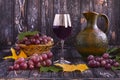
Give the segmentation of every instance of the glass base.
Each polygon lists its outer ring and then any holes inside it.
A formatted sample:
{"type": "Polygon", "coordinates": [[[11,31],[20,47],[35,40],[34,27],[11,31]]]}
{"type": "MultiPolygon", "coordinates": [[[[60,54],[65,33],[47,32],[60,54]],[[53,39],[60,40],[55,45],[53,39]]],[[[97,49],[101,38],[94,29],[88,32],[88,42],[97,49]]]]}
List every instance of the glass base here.
{"type": "Polygon", "coordinates": [[[70,64],[71,62],[63,59],[59,59],[61,60],[54,61],[54,64],[58,64],[56,63],[63,64],[70,64]]]}

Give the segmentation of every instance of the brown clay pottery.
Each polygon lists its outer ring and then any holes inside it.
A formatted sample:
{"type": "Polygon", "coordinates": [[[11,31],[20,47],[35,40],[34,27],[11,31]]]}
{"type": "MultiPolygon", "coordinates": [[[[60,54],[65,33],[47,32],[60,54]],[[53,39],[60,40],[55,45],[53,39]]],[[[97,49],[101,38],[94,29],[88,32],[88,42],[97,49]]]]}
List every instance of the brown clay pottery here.
{"type": "Polygon", "coordinates": [[[78,33],[75,39],[75,46],[79,53],[83,56],[87,56],[91,54],[94,55],[102,55],[105,51],[106,53],[106,51],[108,47],[108,40],[106,35],[105,32],[107,32],[108,28],[108,25],[109,21],[106,15],[105,14],[101,14],[94,12],[85,12],[87,13],[83,13],[83,14],[85,17],[87,21],[87,25],[84,30],[78,33]],[[97,23],[98,16],[99,18],[100,16],[105,18],[106,23],[105,27],[106,27],[104,32],[98,28],[97,23]]]}

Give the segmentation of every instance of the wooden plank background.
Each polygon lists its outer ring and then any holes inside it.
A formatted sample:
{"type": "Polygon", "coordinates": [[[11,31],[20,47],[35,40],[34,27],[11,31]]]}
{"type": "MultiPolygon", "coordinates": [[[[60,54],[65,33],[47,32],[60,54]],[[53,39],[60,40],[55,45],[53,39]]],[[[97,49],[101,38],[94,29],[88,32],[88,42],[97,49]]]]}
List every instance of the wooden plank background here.
{"type": "MultiPolygon", "coordinates": [[[[26,0],[25,5],[25,19],[28,26],[27,25],[28,30],[31,30],[33,25],[33,30],[37,30],[41,32],[43,34],[45,34],[54,38],[55,42],[59,41],[58,40],[58,39],[54,34],[52,31],[52,28],[54,16],[57,13],[69,13],[71,17],[72,25],[73,29],[72,31],[72,35],[68,38],[66,40],[66,44],[68,45],[72,45],[73,47],[73,41],[78,32],[80,32],[85,26],[85,19],[83,15],[82,14],[83,12],[91,10],[91,11],[95,11],[99,13],[105,13],[108,17],[110,21],[110,24],[109,29],[107,33],[110,45],[120,45],[120,35],[119,37],[120,31],[120,14],[119,16],[120,10],[120,1],[118,0],[26,0]]],[[[5,48],[14,44],[16,40],[16,37],[18,33],[18,26],[15,22],[16,18],[20,16],[19,2],[18,1],[20,0],[0,0],[0,49],[5,48]]],[[[104,21],[101,17],[99,20],[98,18],[98,25],[100,29],[104,30],[104,21]]]]}

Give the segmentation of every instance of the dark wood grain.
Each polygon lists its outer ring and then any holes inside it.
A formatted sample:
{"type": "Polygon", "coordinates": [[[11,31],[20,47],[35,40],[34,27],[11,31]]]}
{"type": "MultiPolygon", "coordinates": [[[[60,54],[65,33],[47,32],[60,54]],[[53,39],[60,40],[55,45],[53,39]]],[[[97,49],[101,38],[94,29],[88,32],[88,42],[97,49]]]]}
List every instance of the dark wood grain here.
{"type": "Polygon", "coordinates": [[[111,15],[112,19],[111,24],[112,22],[111,29],[112,27],[111,32],[111,38],[113,39],[110,39],[112,43],[113,41],[114,45],[117,44],[119,44],[119,39],[120,37],[118,36],[120,31],[118,27],[120,23],[118,21],[120,20],[119,16],[120,17],[118,14],[120,12],[118,8],[120,8],[119,4],[120,6],[120,2],[117,1],[119,0],[117,0],[113,2],[112,8],[113,12],[112,10],[112,17],[111,15]],[[113,23],[113,21],[114,21],[114,22],[113,23]]]}
{"type": "MultiPolygon", "coordinates": [[[[0,78],[7,79],[25,79],[34,80],[32,79],[37,80],[41,79],[45,80],[43,79],[50,80],[60,80],[60,79],[64,80],[75,79],[80,80],[78,79],[83,80],[102,80],[100,79],[105,80],[119,80],[120,76],[120,71],[118,70],[107,70],[103,68],[90,68],[87,70],[82,72],[78,71],[68,72],[40,72],[39,69],[33,70],[24,70],[10,71],[6,70],[8,69],[8,66],[13,65],[13,61],[7,60],[3,60],[5,61],[1,61],[0,64],[0,78]]],[[[69,57],[66,55],[65,56],[66,59],[72,62],[72,64],[78,64],[78,63],[82,64],[86,64],[86,63],[81,57],[76,50],[77,49],[71,48],[67,48],[66,53],[64,54],[69,54],[68,53],[72,55],[69,55],[69,57]],[[78,55],[75,55],[76,54],[78,55]]],[[[59,56],[58,55],[54,55],[53,62],[56,58],[54,57],[58,57],[59,59],[59,56]]],[[[59,50],[56,50],[60,48],[56,48],[52,50],[55,51],[55,50],[57,51],[59,50]]]]}
{"type": "Polygon", "coordinates": [[[116,78],[117,77],[115,73],[114,72],[110,70],[106,70],[102,68],[99,68],[99,70],[97,69],[93,69],[93,73],[96,77],[103,78],[116,78]]]}
{"type": "MultiPolygon", "coordinates": [[[[73,46],[73,42],[75,37],[78,33],[79,32],[84,29],[85,25],[86,25],[85,20],[85,19],[82,13],[88,11],[95,11],[99,13],[103,13],[107,15],[110,21],[110,25],[107,33],[110,46],[111,45],[118,45],[120,44],[119,39],[120,41],[119,34],[120,29],[119,26],[120,26],[119,21],[120,21],[119,16],[119,11],[120,13],[119,6],[120,2],[117,0],[104,0],[101,2],[102,0],[91,0],[93,1],[85,0],[33,0],[26,0],[25,7],[25,21],[28,21],[25,23],[28,23],[28,27],[27,25],[28,30],[36,30],[40,31],[43,34],[49,35],[49,36],[53,37],[56,42],[58,41],[57,37],[54,34],[52,30],[52,28],[54,16],[57,13],[69,13],[71,17],[72,25],[73,28],[71,36],[66,39],[65,43],[68,45],[69,45],[73,46]],[[32,28],[33,25],[33,29],[32,28]]],[[[15,43],[17,34],[18,34],[18,26],[15,22],[16,18],[20,16],[20,12],[18,0],[0,0],[0,12],[1,10],[0,17],[0,24],[1,32],[0,37],[1,35],[0,41],[0,45],[3,45],[3,47],[6,47],[15,43]]],[[[99,18],[98,21],[98,25],[101,30],[104,30],[104,20],[103,18],[99,18]]]]}
{"type": "MultiPolygon", "coordinates": [[[[107,33],[110,46],[111,45],[120,45],[119,29],[120,24],[119,23],[120,19],[118,13],[119,15],[120,9],[119,11],[120,5],[118,4],[120,4],[119,0],[105,0],[108,2],[100,3],[98,2],[101,0],[92,0],[91,3],[93,4],[90,4],[90,0],[33,0],[26,0],[25,13],[25,21],[27,21],[28,25],[28,27],[27,25],[28,30],[37,30],[41,32],[41,34],[45,34],[50,36],[54,38],[55,44],[58,42],[58,38],[55,35],[52,30],[54,15],[57,13],[69,13],[71,17],[72,25],[73,28],[72,33],[66,40],[65,43],[65,55],[64,53],[65,58],[75,64],[80,63],[86,63],[82,58],[80,54],[75,50],[74,45],[74,39],[78,33],[79,32],[84,29],[86,25],[86,21],[82,13],[88,11],[95,11],[99,13],[103,13],[107,15],[110,21],[110,25],[107,33]]],[[[16,79],[27,79],[31,80],[36,79],[46,79],[48,80],[53,79],[57,80],[61,79],[64,80],[73,79],[88,80],[88,78],[91,80],[96,80],[95,77],[98,80],[104,80],[108,79],[109,80],[114,80],[111,78],[116,78],[114,79],[120,78],[120,71],[118,70],[114,71],[108,70],[106,70],[102,68],[90,68],[90,69],[83,72],[76,71],[72,72],[60,72],[56,73],[50,72],[45,73],[43,72],[39,72],[39,70],[29,70],[23,71],[25,70],[17,71],[7,71],[7,67],[12,64],[11,62],[7,61],[2,61],[4,62],[0,62],[0,78],[4,78],[5,80],[5,77],[12,80],[13,78],[16,79]],[[104,78],[105,78],[107,79],[103,79],[104,78]]],[[[6,47],[14,45],[18,32],[18,26],[15,22],[17,17],[21,16],[20,15],[19,5],[18,0],[0,0],[0,11],[1,9],[0,18],[0,30],[1,32],[0,37],[1,35],[0,42],[0,49],[5,49],[6,47]]],[[[60,48],[59,44],[55,46],[58,48],[53,48],[52,50],[54,54],[54,56],[53,61],[59,59],[59,54],[60,48]]],[[[98,25],[101,30],[104,30],[104,19],[99,17],[98,21],[98,25]]]]}
{"type": "Polygon", "coordinates": [[[39,15],[39,9],[38,11],[39,7],[39,2],[40,4],[39,0],[36,0],[32,1],[34,0],[29,0],[28,3],[27,10],[27,14],[28,26],[28,30],[32,30],[31,31],[38,29],[38,26],[37,28],[39,21],[38,22],[39,15]]]}
{"type": "Polygon", "coordinates": [[[14,0],[3,0],[5,1],[0,0],[0,7],[1,5],[0,9],[1,13],[0,11],[0,31],[1,29],[0,33],[1,31],[0,37],[1,35],[0,41],[0,45],[4,45],[3,48],[5,45],[9,45],[8,46],[12,44],[13,39],[13,35],[12,35],[13,33],[13,29],[14,25],[13,27],[14,19],[13,21],[14,15],[14,11],[13,13],[14,5],[13,7],[14,4],[14,0]]]}
{"type": "Polygon", "coordinates": [[[73,46],[74,42],[74,39],[76,35],[80,30],[81,29],[80,22],[80,16],[81,12],[80,14],[81,7],[81,3],[80,0],[71,0],[69,1],[67,0],[67,7],[68,13],[69,13],[71,17],[71,23],[72,21],[71,25],[72,23],[72,29],[73,27],[72,32],[69,38],[66,39],[67,44],[72,43],[69,45],[73,46]]]}

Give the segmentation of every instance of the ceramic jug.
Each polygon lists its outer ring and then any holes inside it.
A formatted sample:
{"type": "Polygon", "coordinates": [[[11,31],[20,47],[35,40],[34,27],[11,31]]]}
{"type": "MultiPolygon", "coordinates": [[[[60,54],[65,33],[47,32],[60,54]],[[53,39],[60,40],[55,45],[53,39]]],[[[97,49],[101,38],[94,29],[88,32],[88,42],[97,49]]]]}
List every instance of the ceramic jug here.
{"type": "Polygon", "coordinates": [[[94,55],[101,55],[106,52],[106,51],[108,47],[108,41],[107,37],[105,33],[107,32],[108,28],[109,21],[107,16],[105,14],[101,14],[94,12],[87,12],[83,13],[83,14],[87,21],[87,27],[86,25],[85,29],[78,33],[75,39],[75,46],[79,53],[83,56],[87,56],[91,54],[94,55]],[[105,31],[100,30],[98,27],[99,25],[97,27],[97,21],[98,17],[104,17],[106,25],[103,27],[105,27],[105,31]]]}

